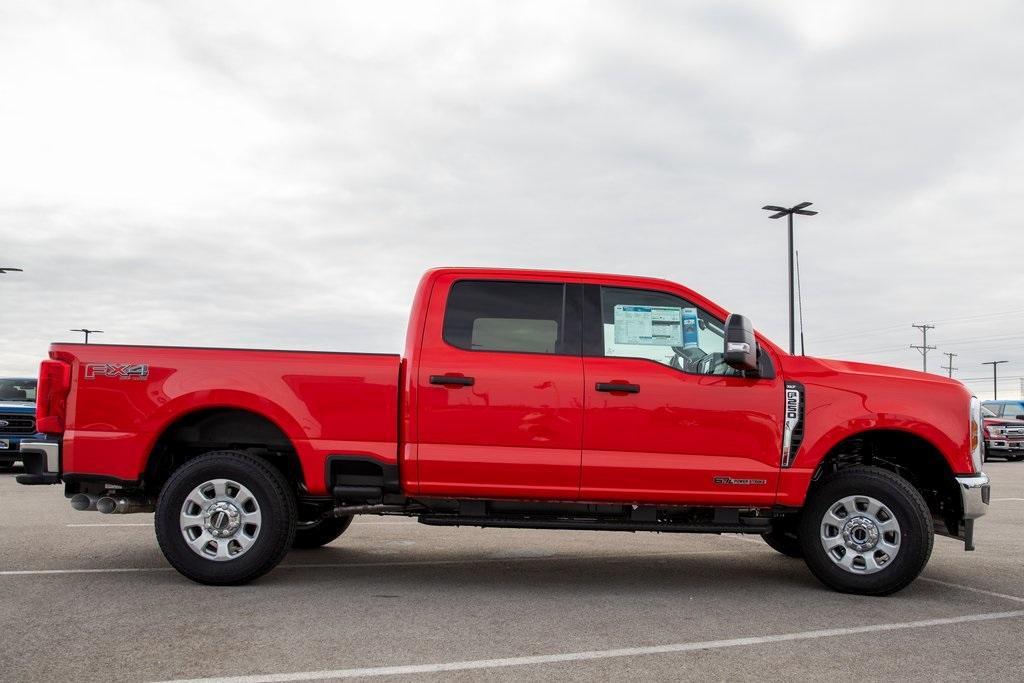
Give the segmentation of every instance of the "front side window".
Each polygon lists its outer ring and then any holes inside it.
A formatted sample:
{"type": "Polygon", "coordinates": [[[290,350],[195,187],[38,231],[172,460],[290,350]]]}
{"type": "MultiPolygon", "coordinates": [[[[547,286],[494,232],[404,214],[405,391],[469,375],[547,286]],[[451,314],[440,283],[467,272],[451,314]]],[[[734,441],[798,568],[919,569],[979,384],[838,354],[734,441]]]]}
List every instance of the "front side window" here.
{"type": "Polygon", "coordinates": [[[568,286],[560,283],[510,282],[506,281],[460,281],[453,284],[448,297],[443,328],[443,338],[449,344],[467,350],[517,352],[549,354],[579,354],[578,348],[571,348],[574,344],[578,347],[578,335],[568,334],[566,319],[568,286]]]}
{"type": "Polygon", "coordinates": [[[606,357],[623,357],[649,359],[688,373],[715,375],[736,375],[741,374],[724,363],[722,354],[724,345],[724,324],[703,310],[674,295],[655,291],[601,286],[603,352],[606,357]]]}
{"type": "Polygon", "coordinates": [[[983,408],[988,410],[993,414],[989,417],[998,417],[1000,412],[1000,405],[996,403],[983,403],[983,408]]]}

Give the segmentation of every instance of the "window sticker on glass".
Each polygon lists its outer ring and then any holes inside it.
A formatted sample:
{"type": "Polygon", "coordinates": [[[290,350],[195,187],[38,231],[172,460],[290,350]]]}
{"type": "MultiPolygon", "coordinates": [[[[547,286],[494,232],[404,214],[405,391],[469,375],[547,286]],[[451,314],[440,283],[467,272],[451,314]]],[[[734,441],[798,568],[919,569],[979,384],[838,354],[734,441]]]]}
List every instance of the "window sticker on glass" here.
{"type": "Polygon", "coordinates": [[[678,307],[615,305],[614,312],[615,343],[622,344],[671,346],[680,346],[683,342],[683,309],[678,307]]]}

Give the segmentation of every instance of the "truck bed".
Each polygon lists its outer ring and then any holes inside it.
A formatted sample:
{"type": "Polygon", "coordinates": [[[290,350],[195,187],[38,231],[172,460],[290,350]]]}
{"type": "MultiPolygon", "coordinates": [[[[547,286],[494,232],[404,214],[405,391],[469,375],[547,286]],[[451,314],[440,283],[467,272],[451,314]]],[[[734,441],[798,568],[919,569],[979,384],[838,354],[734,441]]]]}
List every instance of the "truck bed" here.
{"type": "Polygon", "coordinates": [[[62,465],[64,476],[102,475],[107,480],[137,481],[143,475],[147,458],[164,430],[198,412],[227,408],[253,413],[271,422],[293,442],[309,495],[327,494],[325,460],[332,455],[366,455],[386,463],[397,463],[400,355],[376,354],[62,343],[51,346],[50,357],[71,364],[72,389],[68,401],[62,465]]]}

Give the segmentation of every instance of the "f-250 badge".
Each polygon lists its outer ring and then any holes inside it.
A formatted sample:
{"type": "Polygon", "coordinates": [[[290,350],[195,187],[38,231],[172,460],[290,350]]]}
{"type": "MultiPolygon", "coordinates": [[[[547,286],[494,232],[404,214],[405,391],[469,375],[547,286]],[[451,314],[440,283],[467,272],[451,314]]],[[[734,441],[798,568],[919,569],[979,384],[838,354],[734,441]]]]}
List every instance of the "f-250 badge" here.
{"type": "Polygon", "coordinates": [[[85,379],[90,380],[100,377],[113,378],[118,378],[122,380],[145,379],[149,376],[149,368],[148,364],[93,363],[85,364],[85,379]]]}

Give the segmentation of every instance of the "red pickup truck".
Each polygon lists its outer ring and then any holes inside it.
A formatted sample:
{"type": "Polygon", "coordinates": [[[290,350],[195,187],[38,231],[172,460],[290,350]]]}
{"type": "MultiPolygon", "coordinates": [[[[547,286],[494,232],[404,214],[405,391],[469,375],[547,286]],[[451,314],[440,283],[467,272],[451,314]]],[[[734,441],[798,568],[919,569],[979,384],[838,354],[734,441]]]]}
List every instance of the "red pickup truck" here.
{"type": "Polygon", "coordinates": [[[961,540],[972,550],[974,521],[986,512],[990,488],[982,467],[981,405],[960,383],[934,375],[864,364],[790,355],[753,330],[748,320],[673,282],[640,277],[526,270],[446,268],[424,274],[412,307],[404,355],[107,345],[54,344],[40,371],[37,420],[47,438],[23,444],[24,484],[63,484],[74,508],[108,513],[155,512],[156,538],[168,561],[189,579],[212,584],[244,583],[272,569],[293,546],[316,547],[338,538],[357,514],[406,514],[427,525],[523,528],[757,534],[780,553],[804,559],[814,576],[835,590],[878,595],[900,590],[920,573],[929,559],[935,533],[961,540]]]}

